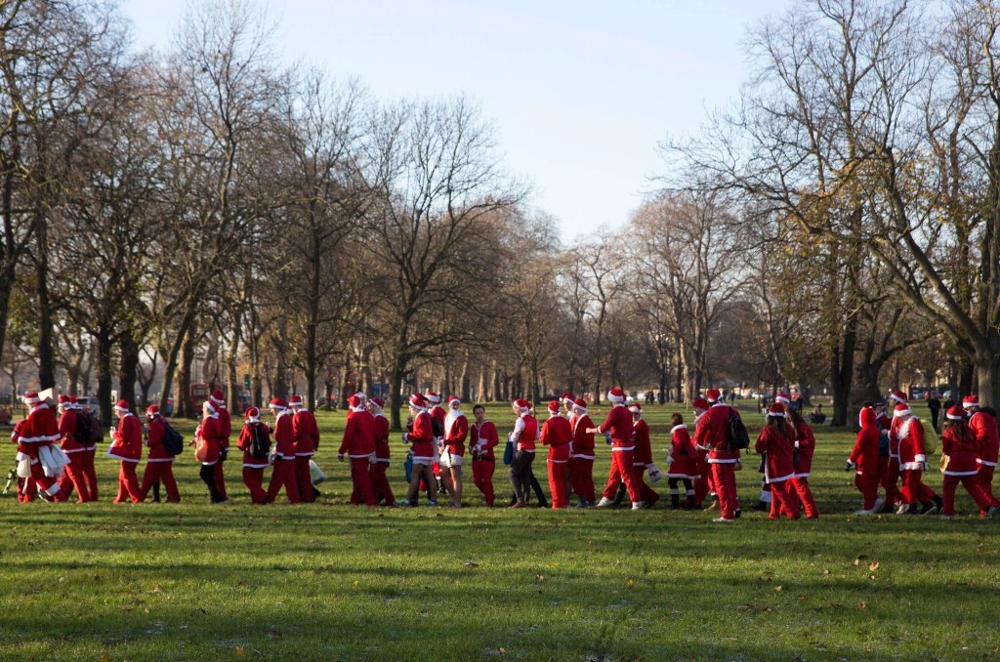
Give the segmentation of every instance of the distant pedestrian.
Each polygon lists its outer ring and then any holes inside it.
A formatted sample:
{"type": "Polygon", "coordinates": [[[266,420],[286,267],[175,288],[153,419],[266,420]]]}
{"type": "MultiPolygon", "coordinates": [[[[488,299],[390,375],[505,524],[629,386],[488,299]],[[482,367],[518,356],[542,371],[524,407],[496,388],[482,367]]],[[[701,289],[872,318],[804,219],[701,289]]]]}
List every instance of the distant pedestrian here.
{"type": "Polygon", "coordinates": [[[560,403],[556,399],[548,403],[549,418],[543,425],[540,437],[541,444],[549,447],[546,464],[551,498],[552,508],[557,509],[568,507],[569,498],[567,490],[570,450],[573,434],[569,421],[560,414],[560,403]]]}
{"type": "Polygon", "coordinates": [[[477,403],[473,410],[475,420],[470,430],[470,449],[472,457],[473,475],[474,483],[484,496],[487,507],[493,507],[495,500],[495,494],[492,480],[495,470],[495,454],[494,450],[499,441],[497,429],[493,422],[485,418],[485,408],[477,403]]]}
{"type": "Polygon", "coordinates": [[[789,481],[794,477],[794,453],[795,431],[786,421],[785,407],[783,403],[777,402],[768,409],[766,422],[757,439],[755,446],[757,453],[765,454],[765,480],[771,487],[772,498],[769,516],[772,520],[784,516],[790,519],[797,519],[800,513],[798,499],[790,492],[789,481]]]}
{"type": "Polygon", "coordinates": [[[741,464],[740,450],[731,448],[728,437],[729,419],[732,414],[739,416],[738,411],[721,401],[721,395],[718,389],[707,389],[706,398],[710,406],[707,412],[698,418],[694,437],[695,445],[708,451],[708,462],[710,466],[713,486],[717,493],[721,516],[712,521],[722,523],[730,523],[742,515],[737,489],[735,475],[736,467],[741,464]]]}
{"type": "Polygon", "coordinates": [[[315,502],[317,493],[313,486],[310,468],[310,462],[318,449],[320,441],[320,434],[315,417],[311,411],[304,407],[302,397],[294,393],[289,399],[288,403],[292,418],[292,429],[294,437],[295,458],[294,462],[296,481],[300,499],[304,503],[310,503],[315,502]]]}
{"type": "Polygon", "coordinates": [[[998,429],[996,412],[992,408],[980,407],[978,397],[974,395],[963,397],[962,407],[971,415],[968,424],[976,439],[977,445],[977,463],[978,467],[977,480],[984,492],[991,500],[995,500],[992,483],[1000,452],[1000,438],[998,438],[998,429]]]}
{"type": "Polygon", "coordinates": [[[815,519],[820,515],[808,482],[816,443],[814,434],[810,426],[803,419],[800,413],[789,407],[785,407],[787,421],[795,433],[794,474],[789,483],[791,496],[800,500],[807,519],[815,519]]]}
{"type": "Polygon", "coordinates": [[[941,429],[939,426],[939,415],[941,408],[941,403],[935,390],[930,390],[927,395],[926,403],[930,413],[932,426],[936,432],[941,429]]]}
{"type": "Polygon", "coordinates": [[[389,422],[383,411],[382,401],[378,398],[372,398],[368,400],[367,407],[375,421],[375,455],[374,460],[369,466],[369,478],[376,501],[389,507],[396,506],[394,494],[386,474],[390,464],[391,454],[389,443],[389,422]]]}
{"type": "Polygon", "coordinates": [[[269,466],[270,444],[270,430],[260,419],[260,410],[256,407],[249,407],[245,413],[245,421],[238,438],[236,446],[243,452],[243,463],[242,475],[243,481],[248,490],[253,504],[262,505],[268,502],[268,494],[263,485],[264,472],[269,466]],[[265,447],[268,452],[263,454],[265,447]]]}
{"type": "MultiPolygon", "coordinates": [[[[421,479],[423,478],[429,487],[435,484],[432,468],[436,454],[432,419],[426,409],[428,402],[424,396],[419,393],[413,393],[409,400],[410,415],[407,424],[408,432],[403,434],[403,442],[411,445],[412,461],[413,463],[407,497],[399,503],[403,506],[417,506],[421,479]]],[[[429,507],[438,505],[432,494],[428,502],[429,507]]]]}
{"type": "Polygon", "coordinates": [[[976,435],[967,425],[963,408],[956,405],[947,411],[942,440],[941,452],[948,462],[942,469],[944,475],[943,480],[942,519],[950,519],[954,516],[955,494],[957,485],[961,483],[985,517],[992,519],[1000,506],[1000,501],[986,495],[976,477],[978,471],[976,435]]]}
{"type": "Polygon", "coordinates": [[[692,441],[687,427],[684,423],[682,413],[673,413],[671,419],[671,444],[667,459],[668,469],[666,474],[671,498],[670,509],[691,509],[695,507],[695,497],[694,482],[701,479],[699,454],[692,441]],[[681,504],[678,483],[683,482],[685,490],[685,500],[681,504]]]}
{"type": "Polygon", "coordinates": [[[78,425],[77,413],[69,396],[62,394],[58,396],[58,406],[60,413],[58,424],[61,448],[71,462],[65,468],[65,473],[59,481],[59,491],[58,500],[62,501],[70,499],[75,488],[78,495],[78,502],[83,503],[91,500],[84,470],[87,440],[80,440],[77,435],[78,425]]]}
{"type": "Polygon", "coordinates": [[[535,457],[536,447],[535,443],[539,438],[540,432],[537,420],[531,413],[531,403],[525,399],[517,399],[512,404],[512,408],[517,418],[509,439],[515,444],[514,457],[510,465],[509,474],[510,483],[514,492],[514,503],[509,507],[514,508],[524,508],[530,498],[531,482],[533,478],[532,464],[535,457]]]}
{"type": "Polygon", "coordinates": [[[943,505],[942,499],[922,481],[923,473],[928,470],[924,442],[924,431],[922,423],[905,404],[898,404],[893,415],[901,421],[897,431],[899,442],[899,461],[904,505],[898,510],[898,514],[917,514],[926,515],[936,513],[943,505]]]}
{"type": "Polygon", "coordinates": [[[284,489],[288,504],[297,504],[301,502],[298,490],[298,483],[294,465],[295,459],[295,453],[294,434],[291,417],[288,412],[287,402],[282,398],[273,398],[269,404],[269,409],[275,417],[272,429],[274,444],[272,450],[272,471],[267,493],[267,503],[274,503],[279,493],[284,489]]]}
{"type": "Polygon", "coordinates": [[[576,507],[591,507],[596,505],[596,490],[593,478],[593,466],[595,458],[594,443],[594,433],[588,430],[593,427],[587,408],[587,401],[579,397],[574,403],[573,440],[571,447],[570,471],[572,488],[579,501],[576,507]]]}
{"type": "Polygon", "coordinates": [[[588,432],[599,434],[611,433],[612,461],[607,483],[597,507],[606,507],[612,504],[619,482],[624,482],[633,511],[643,509],[642,493],[634,478],[633,459],[635,447],[634,440],[634,428],[631,414],[625,404],[625,393],[620,387],[614,387],[608,393],[608,400],[614,404],[604,422],[599,426],[590,428],[588,432]]]}
{"type": "Polygon", "coordinates": [[[134,504],[142,501],[142,495],[136,471],[137,466],[141,459],[142,441],[142,426],[137,417],[131,412],[129,403],[123,399],[114,404],[114,412],[118,419],[118,426],[112,429],[112,442],[107,453],[108,457],[120,461],[118,491],[113,503],[121,503],[131,500],[134,504]]]}
{"type": "Polygon", "coordinates": [[[877,513],[883,505],[883,500],[878,498],[879,464],[879,447],[880,431],[876,421],[876,412],[872,406],[865,406],[860,409],[859,419],[860,429],[856,437],[856,441],[845,466],[846,471],[855,470],[855,485],[862,495],[862,508],[855,513],[858,515],[871,515],[877,513]]]}
{"type": "Polygon", "coordinates": [[[148,450],[147,455],[147,461],[140,490],[140,500],[144,502],[154,483],[161,482],[166,490],[168,502],[176,503],[180,502],[180,495],[172,468],[175,457],[168,452],[163,443],[166,432],[165,425],[157,405],[151,405],[146,408],[147,432],[145,444],[148,450]]]}
{"type": "Polygon", "coordinates": [[[375,419],[362,403],[360,397],[356,394],[347,399],[352,412],[348,418],[342,442],[337,455],[338,461],[344,461],[346,456],[350,463],[350,470],[353,488],[350,501],[354,506],[363,503],[368,506],[374,506],[377,502],[371,486],[368,467],[375,459],[375,443],[377,428],[375,419]]]}

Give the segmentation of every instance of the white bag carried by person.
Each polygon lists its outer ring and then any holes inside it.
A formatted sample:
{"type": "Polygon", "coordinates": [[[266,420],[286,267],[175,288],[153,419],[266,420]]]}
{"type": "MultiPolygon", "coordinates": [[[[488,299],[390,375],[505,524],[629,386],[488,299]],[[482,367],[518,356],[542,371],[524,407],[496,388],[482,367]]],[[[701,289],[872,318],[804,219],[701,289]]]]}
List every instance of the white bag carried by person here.
{"type": "Polygon", "coordinates": [[[64,467],[69,464],[69,459],[59,446],[51,445],[45,445],[38,448],[38,456],[46,477],[51,478],[59,478],[63,473],[64,467]]]}
{"type": "Polygon", "coordinates": [[[327,479],[326,475],[314,460],[310,459],[309,462],[310,473],[312,485],[317,485],[323,482],[327,479]]]}
{"type": "Polygon", "coordinates": [[[28,478],[31,474],[31,460],[30,456],[19,451],[16,456],[17,466],[17,476],[20,478],[28,478]]]}

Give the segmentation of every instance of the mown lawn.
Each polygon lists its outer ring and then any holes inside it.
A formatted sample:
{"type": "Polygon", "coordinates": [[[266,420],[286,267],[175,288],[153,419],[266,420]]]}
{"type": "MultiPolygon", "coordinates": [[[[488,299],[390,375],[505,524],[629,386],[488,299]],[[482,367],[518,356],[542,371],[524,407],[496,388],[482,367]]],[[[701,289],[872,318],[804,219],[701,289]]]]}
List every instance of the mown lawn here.
{"type": "MultiPolygon", "coordinates": [[[[0,547],[0,659],[214,660],[219,659],[411,660],[521,659],[592,660],[994,659],[1000,656],[996,627],[1000,590],[996,559],[999,522],[980,520],[969,497],[960,495],[957,519],[946,522],[934,517],[854,517],[860,500],[842,466],[854,434],[821,428],[812,484],[823,516],[816,521],[776,522],[750,510],[732,526],[711,524],[712,513],[675,511],[488,509],[467,480],[466,508],[372,509],[348,506],[348,468],[334,460],[343,415],[320,415],[325,435],[319,458],[330,478],[317,505],[251,507],[234,461],[227,470],[231,504],[210,507],[190,456],[178,462],[183,504],[112,505],[114,466],[101,462],[102,502],[95,504],[19,504],[11,497],[0,499],[3,543],[0,547]]],[[[662,463],[671,406],[651,408],[655,456],[662,463]]],[[[745,508],[756,501],[760,483],[753,460],[738,478],[745,508]]],[[[402,445],[394,438],[393,487],[402,490],[402,445]]],[[[504,434],[513,418],[501,406],[490,409],[504,434]]],[[[609,453],[602,449],[597,482],[606,475],[609,453]]],[[[507,493],[505,473],[498,469],[495,484],[507,493]]],[[[938,489],[939,473],[927,480],[938,489]]]]}

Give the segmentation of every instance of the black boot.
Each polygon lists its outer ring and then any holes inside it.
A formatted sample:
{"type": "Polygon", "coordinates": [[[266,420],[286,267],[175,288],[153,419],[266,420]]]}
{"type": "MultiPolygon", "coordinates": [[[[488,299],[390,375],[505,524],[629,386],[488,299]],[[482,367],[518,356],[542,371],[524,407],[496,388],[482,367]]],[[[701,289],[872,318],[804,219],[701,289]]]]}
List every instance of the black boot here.
{"type": "Polygon", "coordinates": [[[613,505],[616,507],[620,506],[625,499],[627,495],[627,490],[624,483],[620,483],[617,491],[613,499],[613,505]]]}
{"type": "Polygon", "coordinates": [[[670,509],[675,510],[680,507],[679,494],[671,494],[671,502],[670,509]]]}

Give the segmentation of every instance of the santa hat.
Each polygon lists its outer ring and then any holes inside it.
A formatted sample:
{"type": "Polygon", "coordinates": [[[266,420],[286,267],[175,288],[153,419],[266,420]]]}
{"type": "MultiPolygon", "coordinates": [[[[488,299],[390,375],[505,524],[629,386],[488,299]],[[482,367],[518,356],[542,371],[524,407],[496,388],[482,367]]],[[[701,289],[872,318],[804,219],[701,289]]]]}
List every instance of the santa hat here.
{"type": "Polygon", "coordinates": [[[979,401],[977,395],[970,395],[964,397],[962,401],[962,407],[967,409],[979,406],[979,401]]]}
{"type": "Polygon", "coordinates": [[[40,399],[37,392],[27,392],[24,397],[24,401],[26,405],[31,406],[38,404],[40,401],[40,399]]]}
{"type": "MultiPolygon", "coordinates": [[[[289,407],[302,407],[303,403],[301,395],[295,394],[290,396],[288,404],[289,407]]],[[[356,395],[351,397],[358,397],[356,395]]]]}
{"type": "Polygon", "coordinates": [[[547,407],[550,412],[557,413],[560,408],[560,400],[552,400],[548,402],[547,407]]]}
{"type": "Polygon", "coordinates": [[[575,405],[575,400],[572,394],[568,392],[564,392],[560,398],[563,403],[571,406],[575,405]]]}
{"type": "Polygon", "coordinates": [[[151,419],[160,416],[160,413],[158,405],[152,404],[147,407],[145,412],[147,417],[151,419]]]}
{"type": "Polygon", "coordinates": [[[225,399],[224,395],[221,390],[216,390],[211,394],[210,399],[214,404],[219,405],[225,405],[225,399]]]}
{"type": "Polygon", "coordinates": [[[908,397],[904,392],[900,391],[892,391],[889,395],[890,399],[900,403],[904,404],[908,403],[908,397]]]}
{"type": "Polygon", "coordinates": [[[623,390],[618,387],[613,387],[608,393],[608,399],[613,403],[618,404],[624,402],[625,398],[625,394],[623,390]]]}
{"type": "Polygon", "coordinates": [[[638,402],[634,402],[629,406],[629,410],[634,414],[641,414],[642,412],[641,406],[638,402]]]}
{"type": "Polygon", "coordinates": [[[381,400],[376,397],[374,397],[369,400],[370,403],[374,404],[377,408],[381,409],[383,408],[383,404],[381,400]]]}
{"type": "Polygon", "coordinates": [[[775,397],[775,402],[783,404],[790,404],[790,396],[785,393],[778,393],[775,397]]]}
{"type": "Polygon", "coordinates": [[[114,410],[126,413],[130,412],[129,403],[125,400],[121,398],[114,406],[114,410]]]}
{"type": "Polygon", "coordinates": [[[965,418],[966,413],[963,408],[964,404],[963,400],[963,406],[955,405],[949,408],[946,413],[946,417],[951,420],[961,420],[965,418]]]}
{"type": "Polygon", "coordinates": [[[693,408],[706,410],[710,408],[709,402],[703,397],[697,397],[692,403],[693,408]]]}
{"type": "Polygon", "coordinates": [[[574,403],[574,408],[586,414],[587,412],[587,405],[586,400],[582,398],[577,398],[574,403]]]}
{"type": "Polygon", "coordinates": [[[72,408],[77,409],[83,409],[83,408],[80,404],[79,406],[76,396],[70,396],[69,397],[69,398],[72,408]]]}
{"type": "Polygon", "coordinates": [[[709,403],[717,403],[721,398],[721,391],[715,388],[706,390],[706,397],[709,403]]]}
{"type": "MultiPolygon", "coordinates": [[[[352,408],[356,409],[360,406],[361,402],[360,398],[356,394],[349,397],[347,401],[348,405],[352,408]]],[[[290,398],[289,406],[295,406],[295,395],[290,398]]],[[[301,406],[301,399],[298,400],[298,406],[301,406]]]]}
{"type": "Polygon", "coordinates": [[[424,395],[425,399],[432,404],[439,404],[441,401],[441,396],[431,390],[427,390],[424,395]]]}
{"type": "Polygon", "coordinates": [[[58,407],[64,407],[68,408],[72,407],[72,401],[70,397],[64,394],[60,394],[58,397],[58,407]]]}
{"type": "Polygon", "coordinates": [[[246,421],[254,423],[259,422],[260,418],[260,412],[259,408],[251,406],[247,409],[245,413],[246,421]]]}
{"type": "Polygon", "coordinates": [[[458,409],[461,404],[461,400],[457,396],[451,395],[448,400],[449,406],[453,409],[458,409]]]}
{"type": "Polygon", "coordinates": [[[209,399],[204,402],[204,407],[208,409],[214,413],[218,413],[219,409],[219,405],[218,405],[211,399],[209,399]]]}
{"type": "Polygon", "coordinates": [[[287,407],[287,405],[284,399],[275,397],[269,403],[269,408],[280,411],[284,411],[287,407]]]}
{"type": "Polygon", "coordinates": [[[776,402],[770,406],[768,410],[767,416],[772,417],[776,417],[785,418],[785,413],[784,408],[782,404],[778,402],[776,402]]]}
{"type": "Polygon", "coordinates": [[[894,412],[894,417],[900,417],[908,415],[912,413],[909,407],[906,403],[900,403],[896,405],[894,412]]]}
{"type": "Polygon", "coordinates": [[[427,400],[424,396],[419,393],[413,393],[409,399],[409,405],[415,408],[421,409],[426,408],[427,400]]]}
{"type": "Polygon", "coordinates": [[[519,409],[519,410],[523,411],[527,411],[531,409],[531,403],[526,399],[521,398],[514,401],[513,405],[519,409]]]}

